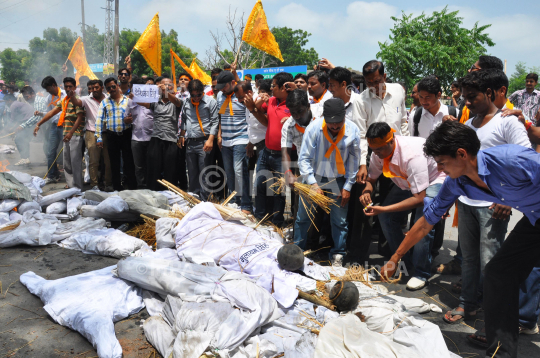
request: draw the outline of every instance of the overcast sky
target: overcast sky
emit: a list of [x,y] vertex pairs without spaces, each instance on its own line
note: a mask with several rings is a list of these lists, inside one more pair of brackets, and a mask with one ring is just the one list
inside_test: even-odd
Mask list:
[[[390,16],[400,16],[401,12],[420,14],[442,9],[448,3],[436,0],[407,2],[390,0],[382,2],[336,0],[290,1],[286,0],[262,0],[270,27],[283,26],[309,31],[312,35],[308,45],[315,48],[321,57],[326,57],[335,64],[360,69],[365,62],[374,58],[379,49],[378,42],[387,40],[393,23]],[[248,15],[256,1],[248,0],[120,0],[120,27],[142,31],[156,12],[160,12],[160,25],[166,32],[173,28],[179,33],[179,41],[198,53],[200,58],[204,58],[205,50],[213,43],[209,30],[224,30],[226,17],[230,7]],[[517,61],[524,61],[529,66],[540,66],[540,49],[538,42],[540,23],[536,17],[540,12],[540,0],[522,0],[513,2],[514,6],[509,6],[507,1],[497,0],[466,1],[454,0],[450,6],[450,10],[459,10],[466,27],[471,27],[477,21],[481,25],[492,24],[488,31],[497,46],[488,49],[488,53],[508,61],[508,74],[513,73]],[[64,26],[80,33],[81,11],[79,0],[0,0],[0,48],[27,48],[28,40],[36,36],[42,36],[43,29],[50,27],[58,28]],[[105,25],[105,0],[85,0],[86,24],[95,25],[103,32]]]

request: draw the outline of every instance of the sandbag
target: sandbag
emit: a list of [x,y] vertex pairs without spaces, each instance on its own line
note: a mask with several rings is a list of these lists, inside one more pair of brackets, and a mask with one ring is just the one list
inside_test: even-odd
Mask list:
[[174,237],[175,233],[175,229],[178,224],[180,220],[176,218],[159,218],[156,222],[156,230],[155,228],[157,249],[166,248],[175,248],[175,239]]
[[[45,196],[39,201],[39,204],[43,207],[49,206],[53,203],[66,199],[75,195],[77,195],[81,194],[81,190],[77,188],[71,188],[69,189],[63,190],[59,192]],[[31,201],[31,198],[30,200],[27,201]]]
[[29,189],[12,175],[8,173],[4,172],[0,172],[0,200],[11,199],[21,200],[32,201],[32,198]]
[[21,183],[24,184],[33,182],[32,181],[32,176],[29,174],[24,172],[16,171],[9,171],[9,175],[10,174]]
[[30,292],[40,298],[44,304],[44,308],[54,321],[62,325],[77,331],[89,341],[95,347],[100,358],[122,358],[122,348],[115,335],[114,323],[140,311],[144,306],[140,289],[133,284],[114,277],[111,272],[115,266],[110,266],[102,269],[56,280],[46,280],[32,272],[28,272],[20,276],[20,282],[27,287]]
[[25,202],[20,204],[17,209],[17,212],[22,215],[23,214],[27,211],[32,210],[42,211],[41,205],[35,201],[31,201],[29,202]]
[[99,204],[97,205],[96,209],[100,212],[104,214],[117,214],[125,212],[129,210],[129,206],[128,206],[127,202],[118,196],[110,196]]
[[33,246],[40,246],[49,244],[54,241],[53,236],[59,223],[57,219],[49,215],[45,215],[40,213],[35,210],[29,210],[22,217],[20,225],[15,230],[0,232],[0,247],[8,247],[23,244]]
[[168,357],[172,354],[173,346],[176,336],[173,332],[172,328],[167,324],[161,316],[154,316],[145,320],[143,326],[144,333],[146,338],[150,344],[158,350],[162,357]]
[[10,220],[10,214],[7,212],[0,212],[0,225],[2,225],[8,223]]
[[102,213],[97,210],[97,206],[89,205],[83,205],[80,210],[80,213],[82,217],[102,218],[108,221],[134,222],[140,220],[140,215],[135,213],[127,212],[122,213],[118,214],[106,214]]
[[100,229],[106,226],[106,222],[104,219],[84,218],[80,218],[77,220],[65,223],[60,223],[54,233],[52,238],[53,242],[56,242],[67,238],[76,233],[82,232],[86,232],[92,230]]
[[79,211],[82,206],[86,203],[86,200],[79,197],[72,197],[74,198],[69,198],[67,201],[67,215],[68,215],[73,218],[79,215]]
[[21,200],[10,199],[0,200],[0,212],[9,212],[21,204]]
[[62,214],[66,212],[67,206],[65,199],[51,204],[48,207],[47,205],[46,212],[48,214]]
[[[9,217],[10,221],[21,221],[22,219],[22,215],[19,213],[15,211],[11,211],[9,214]],[[40,210],[41,212],[41,207]]]
[[128,235],[118,230],[112,229],[96,229],[74,234],[58,244],[63,248],[82,251],[87,254],[97,254],[103,256],[109,256],[117,258],[127,257],[143,247],[149,247],[145,242],[137,238]]

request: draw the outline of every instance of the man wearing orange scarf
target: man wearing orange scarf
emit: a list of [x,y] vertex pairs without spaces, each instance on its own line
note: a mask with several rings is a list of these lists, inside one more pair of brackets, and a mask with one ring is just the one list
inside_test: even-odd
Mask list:
[[185,104],[181,116],[181,133],[178,145],[181,147],[185,145],[186,149],[186,158],[189,177],[189,191],[198,195],[201,199],[206,201],[214,185],[209,183],[211,171],[204,169],[214,163],[213,149],[214,137],[217,136],[219,123],[217,101],[212,97],[204,94],[204,85],[200,80],[196,79],[189,82],[187,87],[190,97]]
[[328,89],[328,82],[329,84],[328,76],[326,72],[319,70],[309,72],[307,82],[307,87],[310,98],[310,102],[311,110],[315,118],[321,118],[323,114],[323,108],[325,101],[333,97],[331,92]]
[[[371,156],[368,177],[360,201],[366,207],[365,212],[368,216],[379,215],[382,230],[389,244],[391,251],[395,252],[403,240],[404,236],[400,225],[412,209],[416,209],[416,220],[422,216],[424,197],[432,198],[436,196],[446,176],[443,172],[439,172],[435,161],[422,155],[422,149],[426,139],[420,137],[394,136],[395,130],[384,122],[378,122],[370,125],[366,134],[369,147],[373,152]],[[431,230],[415,248],[413,253],[403,257],[408,271],[414,270],[413,276],[406,285],[409,290],[418,290],[425,287],[427,280],[431,275],[431,251],[435,230]],[[372,206],[372,195],[374,186],[381,173],[395,183],[381,206]]]
[[[305,130],[298,162],[302,181],[312,186],[312,190],[319,193],[323,193],[336,201],[336,205],[331,206],[330,216],[332,235],[334,242],[334,246],[330,251],[330,258],[333,266],[341,266],[346,252],[346,240],[348,232],[347,214],[351,188],[355,181],[360,159],[360,134],[358,128],[352,121],[345,119],[346,112],[343,100],[335,97],[326,101],[323,108],[323,118],[317,119],[308,125]],[[308,230],[312,223],[305,205],[299,205],[294,230],[294,242],[304,250],[306,247]]]

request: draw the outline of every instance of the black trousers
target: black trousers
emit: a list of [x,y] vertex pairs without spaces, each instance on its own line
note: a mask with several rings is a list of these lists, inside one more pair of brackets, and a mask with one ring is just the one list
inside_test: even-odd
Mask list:
[[120,171],[121,165],[121,157],[123,161],[123,173],[126,179],[125,182],[127,189],[133,190],[137,188],[135,173],[135,169],[131,147],[132,128],[130,128],[123,131],[121,135],[108,131],[104,133],[107,137],[107,146],[111,167],[112,181],[114,190],[123,190]]
[[520,284],[525,281],[540,258],[540,220],[533,226],[525,215],[516,225],[502,245],[500,249],[486,266],[484,276],[484,301],[486,336],[489,346],[485,355],[492,357],[500,341],[501,346],[497,352],[497,358],[516,358],[518,349],[519,323],[519,296]]
[[186,147],[185,144],[182,148],[176,147],[177,152],[176,165],[176,170],[175,174],[174,181],[169,181],[178,186],[182,190],[187,191],[188,189],[187,167],[186,152]]
[[[156,181],[163,179],[175,185],[176,185],[178,162],[178,147],[176,142],[161,140],[162,139],[152,137],[148,146],[147,159],[147,185],[148,189],[158,191],[167,189]],[[184,172],[185,170],[185,156],[184,158]]]

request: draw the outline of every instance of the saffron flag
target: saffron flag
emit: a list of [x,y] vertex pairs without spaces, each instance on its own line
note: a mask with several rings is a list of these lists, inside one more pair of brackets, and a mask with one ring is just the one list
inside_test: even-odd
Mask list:
[[279,46],[269,28],[267,22],[266,16],[264,12],[261,0],[258,0],[253,9],[247,21],[242,38],[242,40],[250,45],[275,57],[279,59],[283,62],[284,61]]
[[192,62],[189,67],[192,72],[197,77],[193,77],[198,79],[205,85],[211,85],[212,80],[210,76],[199,67],[196,61],[196,59],[193,59]]
[[68,57],[71,62],[76,70],[76,81],[78,85],[80,76],[88,76],[91,80],[98,79],[97,77],[90,68],[87,62],[85,52],[84,45],[79,36],[74,44]]
[[170,51],[171,57],[171,69],[173,80],[174,86],[174,90],[176,93],[177,88],[175,70],[175,65],[174,60],[176,59],[180,64],[186,73],[187,73],[194,79],[198,78],[195,74],[180,58],[173,50],[171,47]]
[[153,18],[150,23],[142,34],[134,47],[134,48],[138,50],[145,59],[151,69],[159,76],[161,76],[162,70],[162,60],[161,37],[159,26],[159,16],[157,13]]

